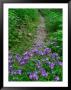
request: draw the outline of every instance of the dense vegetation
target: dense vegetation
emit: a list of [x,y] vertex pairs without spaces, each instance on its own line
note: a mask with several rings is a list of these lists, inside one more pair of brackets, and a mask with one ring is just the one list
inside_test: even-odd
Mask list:
[[[56,80],[56,81],[60,80],[61,82],[62,78],[62,10],[60,9],[27,9],[9,9],[9,53],[10,51],[9,56],[9,71],[10,75],[9,80],[16,80],[25,81],[32,80],[47,81],[51,81]],[[34,40],[36,32],[36,29],[39,23],[39,20],[40,14],[44,17],[45,21],[46,28],[47,34],[46,41],[45,39],[46,49],[44,46],[42,50],[39,49],[41,48],[34,50],[36,49],[31,50]],[[27,58],[26,61],[23,61],[24,58]]]
[[48,33],[48,37],[49,41],[48,43],[46,38],[46,40],[48,47],[52,48],[52,50],[58,53],[62,56],[62,10],[60,9],[51,9],[45,10],[47,9],[43,10],[45,9],[41,10],[39,10],[44,17],[45,17],[46,29]]
[[39,15],[37,10],[33,9],[28,9],[30,10],[26,9],[25,10],[21,9],[9,9],[9,46],[10,50],[11,50],[15,53],[21,53],[22,54],[24,50],[27,50],[27,48],[30,48],[33,42],[34,35],[36,31],[35,30],[36,26],[38,25],[39,19]]

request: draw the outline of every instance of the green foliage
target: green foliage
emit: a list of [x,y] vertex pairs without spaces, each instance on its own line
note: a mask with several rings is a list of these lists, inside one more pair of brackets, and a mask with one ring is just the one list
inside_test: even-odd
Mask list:
[[[40,10],[40,13],[45,17],[46,29],[48,33],[48,35],[47,36],[49,40],[49,44],[48,41],[47,44],[48,47],[52,48],[53,51],[56,52],[62,56],[62,9],[42,9],[44,10]],[[46,42],[47,40],[47,39],[46,37]]]
[[46,29],[47,31],[52,32],[57,31],[58,27],[60,29],[62,29],[62,10],[60,9],[43,9],[39,11],[41,12],[41,14],[45,17]]
[[[28,48],[30,48],[33,42],[34,36],[34,35],[36,32],[36,30],[35,30],[37,26],[39,21],[39,16],[38,18],[39,15],[37,10],[35,9],[9,9],[9,49],[15,53],[24,53],[22,52]],[[30,33],[31,33],[31,36],[27,35]]]
[[53,51],[56,52],[61,56],[62,56],[62,31],[60,30],[56,31],[58,32],[52,33],[49,34],[50,40],[48,44],[48,47],[52,48]]

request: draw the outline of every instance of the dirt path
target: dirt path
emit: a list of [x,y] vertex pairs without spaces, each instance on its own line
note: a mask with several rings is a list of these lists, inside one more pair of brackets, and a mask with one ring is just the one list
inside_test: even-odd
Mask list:
[[34,47],[40,46],[43,47],[45,43],[44,44],[44,40],[46,37],[46,33],[45,26],[45,22],[44,17],[40,16],[40,23],[37,28],[37,32],[36,37],[34,40]]

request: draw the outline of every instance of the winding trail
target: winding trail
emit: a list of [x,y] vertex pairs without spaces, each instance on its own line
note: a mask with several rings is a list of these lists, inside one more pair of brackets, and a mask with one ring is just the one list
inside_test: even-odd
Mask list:
[[37,28],[37,32],[36,36],[34,40],[34,47],[38,47],[39,46],[43,47],[45,43],[44,41],[46,37],[45,22],[44,17],[40,15],[40,23]]

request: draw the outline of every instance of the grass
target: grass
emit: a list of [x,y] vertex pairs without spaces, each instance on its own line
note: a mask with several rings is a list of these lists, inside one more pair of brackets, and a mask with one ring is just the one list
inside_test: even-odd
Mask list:
[[[33,9],[28,9],[30,10],[26,9],[25,10],[21,9],[9,9],[9,47],[11,51],[11,52],[18,53],[22,54],[24,50],[25,52],[27,49],[28,47],[28,49],[32,46],[34,35],[35,35],[37,26],[39,22],[39,17],[36,17],[40,15],[38,14],[37,10]],[[23,16],[22,14],[23,12]]]

